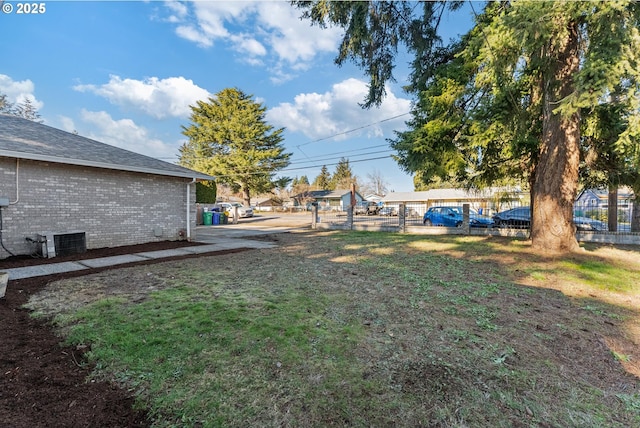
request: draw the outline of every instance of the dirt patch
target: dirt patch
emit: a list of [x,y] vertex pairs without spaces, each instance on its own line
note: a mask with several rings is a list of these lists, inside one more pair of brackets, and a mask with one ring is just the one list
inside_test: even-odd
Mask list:
[[[150,425],[145,411],[133,408],[134,400],[129,392],[106,382],[86,381],[93,367],[85,362],[82,349],[60,346],[61,340],[46,322],[32,318],[29,310],[22,307],[31,296],[46,288],[51,282],[86,275],[86,271],[82,273],[74,272],[10,281],[6,294],[0,301],[0,426],[9,428],[66,427],[146,427]],[[83,254],[49,259],[36,259],[29,257],[12,257],[0,261],[0,270],[33,265],[127,254],[175,248],[199,244],[182,241],[168,242],[91,250]],[[136,271],[136,278],[120,278],[119,282],[141,290],[151,290],[162,285],[147,268]],[[106,289],[97,289],[83,299],[97,299]],[[157,261],[135,263],[136,266],[172,260],[167,258]],[[91,273],[99,275],[109,275],[105,269],[99,270],[93,269]],[[227,254],[238,250],[206,254]],[[198,255],[173,258],[178,260]],[[72,304],[71,300],[65,300],[62,304]],[[142,280],[146,285],[140,287]]]
[[26,255],[13,256],[0,260],[0,270],[53,263],[59,263],[69,261],[85,260],[95,258],[105,257],[168,249],[180,248],[192,246],[204,245],[200,243],[185,241],[161,241],[135,245],[107,248],[92,249],[83,253],[59,257],[49,258],[34,257]]

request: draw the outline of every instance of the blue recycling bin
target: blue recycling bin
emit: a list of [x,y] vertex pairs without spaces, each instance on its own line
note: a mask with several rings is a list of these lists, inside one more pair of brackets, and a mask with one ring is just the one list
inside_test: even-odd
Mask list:
[[213,225],[219,225],[220,223],[220,212],[213,212],[212,215],[212,221]]

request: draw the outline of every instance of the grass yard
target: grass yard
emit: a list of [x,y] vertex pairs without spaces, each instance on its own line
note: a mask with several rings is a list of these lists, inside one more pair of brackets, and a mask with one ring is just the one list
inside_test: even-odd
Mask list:
[[374,427],[397,426],[486,427],[640,427],[640,251],[588,245],[584,252],[563,258],[533,254],[527,242],[488,237],[420,236],[367,232],[306,232],[274,235],[280,247],[114,270],[54,283],[28,303],[39,316],[52,316],[66,341],[86,350],[96,378],[113,380],[131,390],[140,406],[150,409],[156,427],[314,427],[337,426]]

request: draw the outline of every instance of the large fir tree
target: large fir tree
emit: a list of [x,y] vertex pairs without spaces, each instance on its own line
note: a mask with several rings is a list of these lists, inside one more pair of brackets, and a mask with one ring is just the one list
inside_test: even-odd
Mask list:
[[320,173],[315,179],[313,183],[314,187],[320,190],[334,190],[331,179],[331,175],[326,165],[323,165]]
[[265,121],[266,107],[254,101],[252,97],[235,88],[226,88],[206,101],[198,101],[196,105],[191,107],[191,125],[183,128],[183,132],[190,140],[180,148],[180,164],[216,177],[216,181],[228,185],[235,191],[242,191],[245,205],[250,205],[252,194],[268,191],[275,187],[272,182],[275,172],[288,166],[290,154],[286,153],[282,145],[284,128],[275,129]]
[[[637,167],[639,158],[638,141],[640,126],[640,67],[638,63],[640,3],[631,0],[590,2],[560,1],[540,1],[487,2],[483,10],[478,11],[475,27],[458,42],[442,45],[437,35],[437,28],[446,9],[458,9],[465,2],[396,2],[392,1],[346,2],[309,1],[294,2],[314,24],[338,25],[346,29],[336,62],[352,60],[365,70],[370,79],[370,89],[364,106],[376,105],[383,100],[386,82],[393,79],[392,73],[398,45],[404,44],[413,55],[411,80],[407,88],[418,97],[409,133],[399,135],[395,142],[401,165],[411,172],[425,173],[424,178],[462,179],[469,184],[486,185],[516,174],[530,182],[532,197],[532,241],[535,248],[562,252],[578,248],[572,219],[580,166],[581,112],[601,104],[613,103],[622,106],[628,126],[616,139],[614,147]],[[621,84],[624,88],[616,98],[609,97]]]

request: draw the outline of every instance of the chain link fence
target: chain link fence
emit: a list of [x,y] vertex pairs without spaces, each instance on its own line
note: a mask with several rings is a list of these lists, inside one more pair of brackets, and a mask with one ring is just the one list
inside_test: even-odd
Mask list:
[[[520,236],[528,237],[531,221],[530,205],[516,201],[500,202],[484,201],[470,204],[452,203],[444,203],[435,205],[413,202],[390,204],[380,208],[376,214],[357,214],[349,208],[331,207],[315,208],[316,223],[323,227],[354,230],[383,230],[416,233],[459,234],[463,233]],[[574,209],[574,222],[578,239],[585,241],[640,244],[640,231],[636,231],[632,226],[633,210],[632,206],[625,206],[618,209],[614,221],[610,221],[608,208],[575,204]],[[468,223],[463,222],[463,205],[468,205]]]

